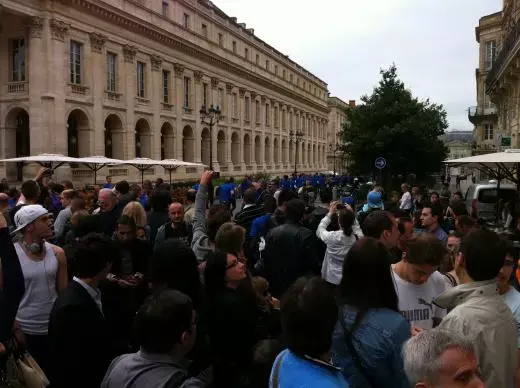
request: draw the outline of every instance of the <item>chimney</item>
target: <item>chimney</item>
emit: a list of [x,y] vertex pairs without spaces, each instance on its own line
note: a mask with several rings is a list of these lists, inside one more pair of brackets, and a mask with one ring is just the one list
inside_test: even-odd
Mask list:
[[254,35],[254,29],[252,28],[248,28],[250,29],[245,30],[252,35]]
[[246,29],[246,23],[239,23],[239,27],[240,26],[244,29]]
[[230,17],[230,19],[233,23],[237,23],[237,18],[235,17]]
[[348,105],[350,106],[348,107],[355,108],[356,106],[356,101],[354,100],[349,100]]

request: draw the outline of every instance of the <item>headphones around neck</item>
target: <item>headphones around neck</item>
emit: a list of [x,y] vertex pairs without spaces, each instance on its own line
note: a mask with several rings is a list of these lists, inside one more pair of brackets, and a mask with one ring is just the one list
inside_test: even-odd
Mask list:
[[36,243],[28,243],[24,240],[22,240],[22,243],[25,248],[30,252],[34,254],[41,254],[43,250],[44,242],[40,243],[42,244]]

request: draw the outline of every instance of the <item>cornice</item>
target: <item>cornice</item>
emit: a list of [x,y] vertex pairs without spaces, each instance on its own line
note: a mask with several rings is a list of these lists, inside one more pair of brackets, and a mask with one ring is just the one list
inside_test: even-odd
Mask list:
[[328,113],[330,110],[326,105],[322,105],[312,100],[285,87],[279,85],[264,77],[259,76],[223,58],[213,55],[211,51],[204,49],[169,32],[161,31],[155,26],[147,22],[132,15],[123,15],[121,10],[111,7],[105,3],[101,5],[94,0],[59,0],[63,3],[67,5],[85,9],[91,14],[96,16],[114,25],[117,25],[123,28],[139,32],[142,35],[152,40],[173,48],[177,50],[200,59],[204,62],[229,72],[260,85],[264,86],[272,90],[276,90],[290,98],[300,101],[324,114]]

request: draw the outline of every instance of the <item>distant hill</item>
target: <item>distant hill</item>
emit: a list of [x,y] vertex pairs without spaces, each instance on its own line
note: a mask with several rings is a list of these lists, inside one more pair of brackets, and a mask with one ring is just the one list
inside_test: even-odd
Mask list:
[[471,131],[448,131],[444,133],[446,134],[440,136],[439,138],[445,143],[454,142],[454,141],[467,143],[472,143],[473,141],[473,132]]

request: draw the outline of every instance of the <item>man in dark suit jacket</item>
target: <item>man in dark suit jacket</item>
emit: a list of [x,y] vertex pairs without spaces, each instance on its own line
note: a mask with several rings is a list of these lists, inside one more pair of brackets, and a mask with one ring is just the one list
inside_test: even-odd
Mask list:
[[99,284],[111,270],[112,261],[117,257],[118,252],[115,244],[107,236],[99,234],[88,234],[80,242],[74,258],[76,274],[66,289],[62,291],[56,300],[50,315],[49,328],[50,356],[51,372],[49,378],[53,388],[71,387],[80,388],[88,388],[99,387],[111,359],[117,355],[111,344],[111,337],[105,321],[99,288]]

